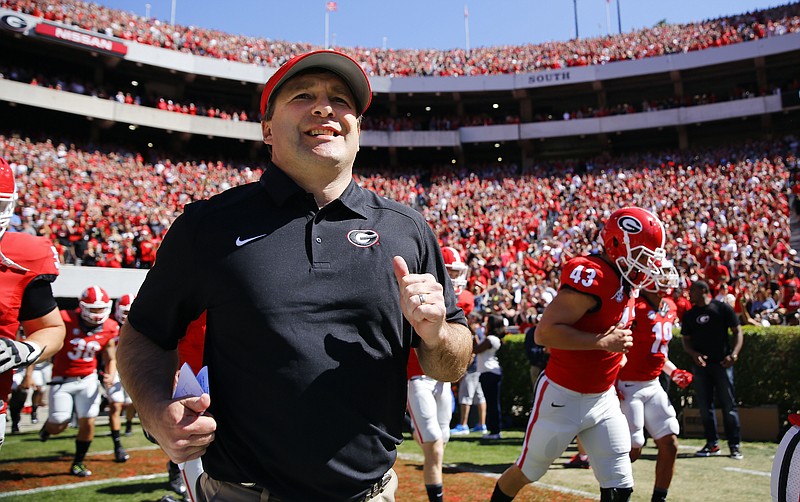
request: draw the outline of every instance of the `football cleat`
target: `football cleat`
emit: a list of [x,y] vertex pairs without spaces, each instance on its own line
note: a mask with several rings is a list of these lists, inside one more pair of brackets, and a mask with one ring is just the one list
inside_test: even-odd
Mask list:
[[78,462],[80,463],[75,463],[71,465],[70,474],[79,477],[88,477],[92,475],[92,473],[86,466],[83,462]]
[[566,468],[575,468],[590,469],[590,463],[587,457],[582,459],[580,454],[576,454],[567,462],[562,465]]
[[115,448],[114,455],[115,457],[114,461],[118,463],[123,463],[127,461],[130,457],[129,455],[124,448],[120,447],[116,449]]

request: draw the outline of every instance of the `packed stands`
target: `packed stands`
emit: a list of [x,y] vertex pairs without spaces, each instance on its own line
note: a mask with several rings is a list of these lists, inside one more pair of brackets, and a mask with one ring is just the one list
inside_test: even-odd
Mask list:
[[[443,243],[461,250],[472,270],[470,285],[487,308],[497,309],[509,316],[524,316],[543,306],[558,284],[559,265],[573,256],[597,250],[597,234],[604,218],[616,207],[632,204],[653,209],[664,220],[672,237],[666,249],[688,280],[710,279],[709,265],[715,256],[728,271],[728,282],[712,281],[721,294],[741,295],[782,287],[795,255],[789,245],[789,197],[799,168],[797,138],[702,150],[653,152],[612,157],[607,155],[580,161],[544,161],[524,170],[513,164],[491,164],[455,169],[451,166],[388,171],[359,167],[356,181],[388,197],[408,203],[424,215]],[[72,144],[31,140],[15,136],[0,136],[0,152],[18,170],[21,201],[19,219],[12,222],[16,229],[50,237],[56,245],[64,263],[114,267],[149,268],[159,241],[185,204],[259,178],[263,166],[239,166],[211,160],[159,160],[148,163],[140,154],[80,148]],[[736,293],[732,285],[742,279]]]
[[[779,7],[691,23],[661,25],[628,33],[603,37],[510,46],[476,47],[468,53],[463,49],[442,50],[430,49],[337,48],[362,61],[369,76],[452,76],[527,73],[543,70],[593,65],[701,50],[791,33],[800,31],[800,3],[794,2]],[[294,55],[321,48],[308,44],[236,35],[194,26],[172,26],[164,22],[78,0],[63,0],[56,2],[29,0],[0,0],[0,6],[53,21],[143,44],[199,55],[265,66],[277,67]]]

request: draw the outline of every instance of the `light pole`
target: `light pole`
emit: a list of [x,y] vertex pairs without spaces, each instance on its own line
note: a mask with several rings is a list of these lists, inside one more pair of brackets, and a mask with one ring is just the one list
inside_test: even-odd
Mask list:
[[176,5],[176,0],[172,0],[172,4],[171,15],[170,23],[173,27],[175,25]]
[[620,0],[616,0],[617,11],[618,19],[618,33],[620,34],[622,33],[621,24],[620,4]]
[[150,14],[151,4],[147,3],[145,5],[145,17],[146,19],[150,19]]

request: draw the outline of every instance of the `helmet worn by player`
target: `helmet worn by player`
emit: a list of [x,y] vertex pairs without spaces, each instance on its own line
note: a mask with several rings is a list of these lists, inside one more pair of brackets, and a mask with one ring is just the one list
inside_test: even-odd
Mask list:
[[[0,239],[1,241],[8,228],[16,206],[17,198],[18,198],[16,184],[14,180],[14,172],[6,160],[0,157]],[[0,249],[0,265],[5,267],[12,268],[27,272],[28,269],[18,264],[3,254]]]
[[112,302],[107,292],[103,288],[96,286],[90,286],[84,290],[79,301],[80,315],[83,320],[90,325],[95,326],[99,326],[109,319],[111,312]]
[[454,287],[456,294],[460,294],[467,285],[467,278],[468,268],[462,259],[458,251],[452,247],[443,247],[442,252],[445,263],[447,269]]
[[12,218],[18,197],[16,185],[14,178],[14,174],[9,164],[0,156],[0,238],[1,240],[8,227]]
[[118,299],[114,315],[116,320],[121,324],[125,322],[126,319],[131,306],[136,296],[135,294],[131,293],[122,296]]
[[[622,276],[631,286],[649,291],[657,291],[663,282],[672,282],[670,264],[666,259],[665,244],[666,234],[663,224],[653,213],[638,207],[628,207],[615,210],[607,220],[600,236],[606,254],[617,267]],[[664,267],[668,264],[669,279],[664,278]]]

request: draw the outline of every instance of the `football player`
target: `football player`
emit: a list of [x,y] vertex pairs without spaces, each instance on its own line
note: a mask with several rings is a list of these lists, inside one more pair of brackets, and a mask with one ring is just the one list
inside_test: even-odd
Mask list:
[[[127,462],[129,455],[122,446],[120,437],[121,429],[121,417],[123,408],[129,409],[126,436],[132,427],[131,399],[121,385],[119,374],[115,372],[110,387],[101,386],[108,400],[109,412],[109,424],[114,445],[115,461],[119,463]],[[125,294],[118,299],[114,313],[114,317],[120,328],[123,324],[136,294]],[[102,377],[107,372],[102,360],[97,363]],[[115,347],[118,343],[118,335],[114,341]]]
[[631,462],[638,459],[645,442],[644,430],[646,426],[658,449],[654,486],[651,502],[665,502],[674,472],[678,449],[677,437],[679,426],[674,409],[658,377],[663,370],[680,388],[686,388],[692,381],[692,373],[677,368],[668,358],[668,346],[677,317],[677,306],[670,296],[672,288],[678,285],[678,274],[670,262],[665,261],[662,266],[664,272],[662,280],[656,281],[655,287],[640,292],[635,304],[635,315],[632,327],[633,345],[627,355],[627,362],[620,370],[617,385],[617,391],[623,413],[627,419],[630,431],[632,447],[630,454]]
[[[110,392],[113,396],[109,396],[110,405],[114,406],[112,412],[117,409],[115,405],[120,404],[120,411],[116,414],[118,421],[121,417],[121,408],[124,407],[126,414],[126,426],[125,435],[129,437],[132,433],[132,422],[136,412],[129,395],[123,390],[117,373],[114,383]],[[114,317],[121,328],[126,319],[132,303],[136,295],[131,292],[120,297],[117,301]],[[117,394],[121,391],[122,395]],[[119,430],[120,426],[115,429]],[[114,341],[118,344],[118,340]],[[112,424],[112,431],[114,429]]]
[[[52,435],[59,434],[68,427],[74,409],[78,418],[79,429],[76,438],[76,452],[70,470],[71,475],[88,478],[92,473],[85,464],[84,459],[93,439],[95,420],[99,412],[100,395],[97,367],[97,355],[102,356],[105,369],[102,385],[106,387],[112,385],[116,371],[115,341],[119,331],[118,323],[110,318],[112,302],[107,292],[99,286],[90,286],[81,295],[78,310],[61,312],[67,331],[64,347],[55,356],[49,401],[49,418],[40,432],[40,440],[45,441]],[[122,448],[117,439],[115,443],[115,460],[120,458],[118,451]]]
[[661,263],[665,258],[665,229],[659,219],[649,211],[635,206],[615,210],[608,218],[600,234],[603,250],[601,254],[572,258],[563,267],[559,292],[545,310],[535,333],[536,343],[551,348],[549,363],[534,387],[534,401],[520,456],[499,478],[492,496],[493,501],[510,501],[522,487],[542,477],[577,434],[592,461],[593,471],[600,485],[601,501],[628,501],[633,490],[633,478],[629,454],[631,443],[627,422],[621,411],[614,384],[625,354],[633,344],[630,327],[637,288],[651,288],[661,273]]
[[773,462],[771,477],[771,497],[774,502],[784,502],[800,500],[800,446],[800,414],[790,414],[788,418],[791,426],[784,435],[777,449]]
[[[424,375],[415,351],[411,351],[407,367],[408,385],[408,409],[414,431],[414,438],[420,445],[424,453],[423,477],[429,502],[443,502],[442,468],[444,448],[450,437],[450,424],[453,407],[453,397],[450,385]],[[442,252],[450,278],[458,299],[457,305],[468,315],[474,307],[474,296],[465,290],[467,269],[457,250],[451,247],[443,247]]]
[[[13,370],[26,367],[40,359],[45,360],[53,356],[62,346],[65,335],[65,328],[53,295],[51,285],[58,275],[58,256],[48,239],[24,233],[6,233],[15,209],[18,196],[13,170],[4,159],[0,157],[0,447],[4,439],[7,405],[5,401],[11,391]],[[26,336],[25,340],[16,340],[20,325]]]

